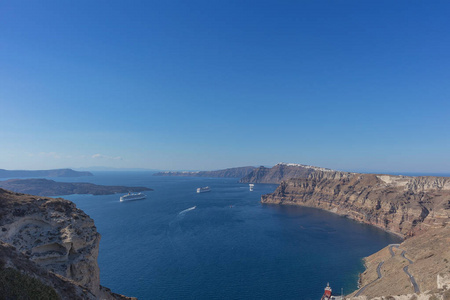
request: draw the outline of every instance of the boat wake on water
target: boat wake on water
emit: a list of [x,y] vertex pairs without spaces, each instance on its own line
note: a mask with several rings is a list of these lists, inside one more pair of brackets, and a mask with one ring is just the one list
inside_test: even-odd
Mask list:
[[171,233],[175,232],[176,230],[180,228],[180,224],[179,221],[181,221],[186,216],[184,216],[186,212],[196,209],[196,206],[193,206],[178,213],[174,219],[170,222],[168,228],[166,232],[167,237],[174,251],[175,255],[179,258],[178,249],[174,243],[171,237]]
[[192,210],[196,209],[196,206],[193,206],[193,207],[186,209],[178,213],[180,215]]

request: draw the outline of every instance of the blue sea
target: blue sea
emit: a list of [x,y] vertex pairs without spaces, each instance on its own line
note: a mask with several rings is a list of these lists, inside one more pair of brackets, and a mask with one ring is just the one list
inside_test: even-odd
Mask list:
[[[291,206],[267,205],[260,204],[260,196],[274,191],[278,185],[256,184],[252,193],[247,184],[239,184],[238,179],[171,177],[156,177],[150,172],[96,172],[93,177],[71,178],[65,180],[110,185],[145,186],[155,190],[146,192],[148,199],[128,202],[119,202],[120,195],[107,195],[103,196],[81,195],[64,196],[92,217],[101,235],[99,258],[101,284],[118,293],[144,299],[319,299],[328,281],[336,294],[349,293],[357,288],[358,273],[365,271],[361,259],[392,243],[400,242],[399,238],[374,227],[362,224],[321,210]],[[212,192],[197,194],[196,187],[210,186]]]

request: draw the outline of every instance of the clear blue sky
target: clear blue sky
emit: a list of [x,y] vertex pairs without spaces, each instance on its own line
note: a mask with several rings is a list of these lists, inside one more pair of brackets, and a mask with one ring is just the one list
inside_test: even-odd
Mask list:
[[450,172],[450,1],[274,1],[10,1],[0,1],[0,169],[39,169],[98,166],[168,169],[212,169],[248,165],[272,165],[281,161],[308,164],[343,170],[365,171]]

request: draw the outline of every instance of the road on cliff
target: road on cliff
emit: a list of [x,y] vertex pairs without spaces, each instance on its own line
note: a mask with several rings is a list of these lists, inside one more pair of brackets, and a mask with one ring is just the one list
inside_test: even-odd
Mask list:
[[377,269],[378,278],[374,280],[368,284],[362,287],[355,295],[355,297],[359,296],[368,286],[380,279],[381,279],[382,276],[381,271],[381,266],[383,265],[384,261],[383,261],[378,264]]
[[[359,289],[357,293],[353,296],[358,297],[368,286],[372,284],[378,280],[382,278],[381,269],[381,268],[384,263],[384,261],[382,261],[378,264],[377,268],[377,272],[378,278],[367,284]],[[420,290],[418,285],[413,275],[410,274],[408,270],[409,265],[403,268],[403,270],[407,276],[408,276],[413,287],[415,293],[420,293]],[[400,245],[401,244],[391,244],[388,248],[392,258],[393,257],[395,256],[394,250],[393,252],[393,247],[399,249]],[[406,251],[402,249],[401,256],[409,262],[409,264],[413,264],[413,261],[406,257],[405,258]]]

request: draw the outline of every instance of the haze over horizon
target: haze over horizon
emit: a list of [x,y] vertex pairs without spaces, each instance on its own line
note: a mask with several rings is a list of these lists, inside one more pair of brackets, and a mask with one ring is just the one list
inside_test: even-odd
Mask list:
[[277,1],[163,1],[136,2],[114,1],[103,2],[19,1],[6,0],[0,4],[0,169],[27,169],[84,168],[88,166],[169,170],[213,170],[243,166],[272,166],[281,161],[351,171],[450,173],[450,31],[450,2],[388,1],[306,1],[281,3]]

